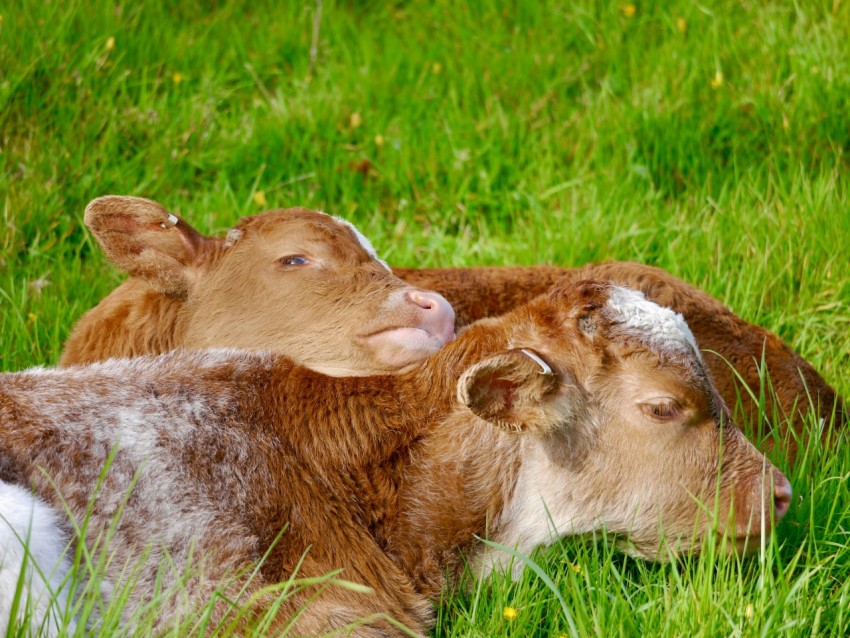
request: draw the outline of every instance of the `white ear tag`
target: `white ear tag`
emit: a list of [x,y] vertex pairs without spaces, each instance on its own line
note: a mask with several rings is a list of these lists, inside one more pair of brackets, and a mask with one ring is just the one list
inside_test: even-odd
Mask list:
[[524,348],[519,350],[527,356],[537,363],[541,368],[540,374],[550,376],[554,374],[550,366],[538,355],[532,351]]
[[178,222],[178,218],[174,215],[169,213],[168,219],[160,224],[161,228],[165,229],[169,229],[175,226]]

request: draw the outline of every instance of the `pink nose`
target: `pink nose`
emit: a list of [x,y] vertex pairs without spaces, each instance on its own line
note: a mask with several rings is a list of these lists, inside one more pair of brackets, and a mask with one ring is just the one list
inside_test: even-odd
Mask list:
[[446,343],[454,338],[454,330],[455,314],[452,307],[445,298],[435,292],[412,289],[407,292],[407,298],[421,309],[423,327]]
[[774,476],[774,494],[775,520],[778,522],[787,512],[791,504],[792,490],[790,483],[783,474],[776,472]]

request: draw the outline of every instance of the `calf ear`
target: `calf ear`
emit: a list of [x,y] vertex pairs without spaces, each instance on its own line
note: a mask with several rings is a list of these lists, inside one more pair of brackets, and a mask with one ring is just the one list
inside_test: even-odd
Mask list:
[[105,196],[93,200],[85,210],[85,222],[109,260],[127,273],[144,279],[158,292],[181,296],[187,295],[191,279],[190,267],[204,247],[206,239],[183,220],[171,214],[157,202],[139,197],[115,196]]
[[560,380],[538,356],[519,350],[512,350],[492,357],[473,365],[461,377],[458,384],[458,399],[478,417],[500,427],[521,431],[534,431],[542,433],[554,430],[562,419],[552,398],[559,392]]

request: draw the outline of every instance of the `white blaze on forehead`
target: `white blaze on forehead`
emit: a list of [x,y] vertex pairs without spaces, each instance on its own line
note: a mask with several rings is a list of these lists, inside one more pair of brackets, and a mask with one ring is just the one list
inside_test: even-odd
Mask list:
[[611,318],[623,327],[654,347],[665,350],[674,350],[686,353],[695,353],[701,360],[701,354],[691,331],[681,314],[646,299],[642,292],[619,286],[611,286],[606,308]]
[[351,222],[336,216],[331,216],[334,220],[352,231],[359,243],[371,258],[375,260],[383,266],[386,270],[391,271],[391,269],[385,261],[379,258],[375,249],[369,239],[362,234]]

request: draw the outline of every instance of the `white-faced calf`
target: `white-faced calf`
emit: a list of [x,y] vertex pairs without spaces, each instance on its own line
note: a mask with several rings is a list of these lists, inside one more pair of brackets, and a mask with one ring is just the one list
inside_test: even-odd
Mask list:
[[[62,499],[78,519],[84,516],[110,451],[116,453],[90,513],[87,542],[103,532],[133,486],[111,544],[115,555],[109,577],[120,581],[122,567],[152,548],[128,607],[128,614],[158,588],[168,588],[191,555],[200,558],[203,577],[188,582],[189,600],[198,603],[229,576],[259,560],[273,546],[242,599],[293,574],[315,576],[342,568],[342,577],[370,586],[372,594],[332,588],[286,599],[277,615],[279,630],[297,607],[313,599],[296,624],[296,634],[317,634],[372,614],[387,614],[422,633],[432,621],[429,600],[458,569],[462,554],[485,569],[497,558],[481,550],[476,534],[525,551],[560,536],[606,529],[621,536],[631,552],[650,558],[698,548],[707,537],[725,533],[742,548],[784,514],[791,499],[788,481],[732,426],[681,317],[644,299],[641,294],[602,283],[588,282],[554,290],[505,316],[476,323],[415,370],[394,377],[333,378],[308,370],[277,354],[239,351],[177,351],[160,357],[120,360],[63,370],[34,370],[0,377],[0,464],[10,481],[33,486],[40,497],[56,505]],[[397,635],[391,625],[377,619],[357,629],[359,636]],[[165,549],[175,570],[156,575],[156,560]],[[164,608],[160,622],[166,626],[180,610]],[[237,579],[225,589],[234,597],[243,583]],[[255,603],[259,614],[271,603],[261,595]]]

